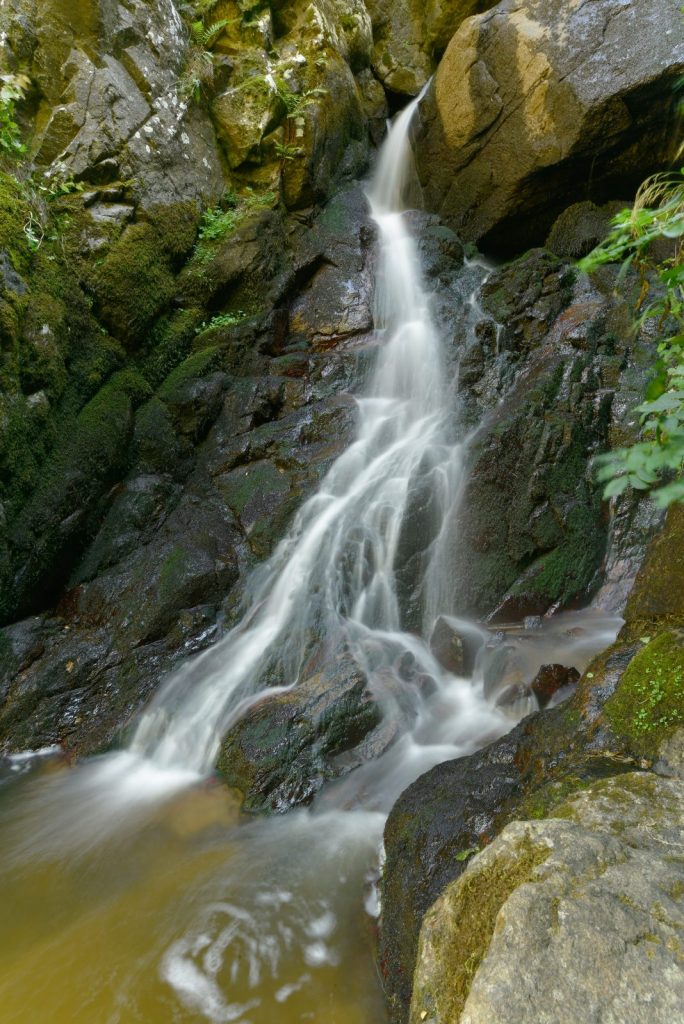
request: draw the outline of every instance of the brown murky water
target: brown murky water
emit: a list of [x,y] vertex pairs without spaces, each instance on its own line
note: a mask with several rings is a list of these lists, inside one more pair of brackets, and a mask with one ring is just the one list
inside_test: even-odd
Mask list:
[[374,961],[374,921],[363,906],[371,886],[363,881],[375,867],[382,816],[360,813],[296,814],[270,822],[241,819],[233,793],[218,785],[194,787],[149,811],[146,821],[116,830],[96,829],[75,841],[73,823],[54,821],[27,846],[22,844],[23,827],[41,804],[49,816],[72,786],[72,770],[45,765],[0,787],[0,823],[4,837],[0,857],[0,1018],[4,1024],[203,1024],[208,1021],[244,1024],[293,1024],[310,1020],[330,1024],[381,1024],[385,1017]]

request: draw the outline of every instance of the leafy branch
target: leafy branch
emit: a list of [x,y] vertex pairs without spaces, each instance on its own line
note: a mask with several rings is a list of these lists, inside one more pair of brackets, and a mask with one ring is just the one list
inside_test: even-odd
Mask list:
[[[652,490],[656,503],[664,508],[684,499],[684,173],[683,169],[675,173],[654,175],[643,183],[637,194],[633,208],[621,211],[612,221],[612,230],[602,244],[580,262],[580,269],[590,273],[605,264],[621,262],[620,280],[632,266],[638,272],[641,284],[637,307],[637,327],[641,327],[648,321],[654,321],[665,336],[659,343],[655,375],[647,389],[644,402],[638,406],[643,440],[628,447],[602,455],[597,459],[598,479],[606,484],[604,494],[606,498],[623,493],[629,486],[638,490]],[[670,253],[662,258],[657,254],[664,241],[669,243]],[[661,286],[652,298],[654,280]]]

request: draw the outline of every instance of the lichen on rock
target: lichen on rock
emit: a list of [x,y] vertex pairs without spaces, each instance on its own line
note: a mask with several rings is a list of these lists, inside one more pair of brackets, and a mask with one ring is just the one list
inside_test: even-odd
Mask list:
[[473,858],[463,875],[445,891],[426,915],[422,928],[410,1016],[411,1023],[459,1021],[463,1024],[521,1024],[542,1019],[553,1024],[612,1019],[631,1024],[647,1020],[665,1024],[676,1018],[684,993],[682,928],[684,789],[681,782],[639,773],[631,773],[594,784],[551,810],[547,821],[511,823],[490,846]]

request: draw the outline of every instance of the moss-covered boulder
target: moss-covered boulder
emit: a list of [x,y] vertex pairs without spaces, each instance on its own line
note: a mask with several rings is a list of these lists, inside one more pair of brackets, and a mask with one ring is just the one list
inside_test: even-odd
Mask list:
[[611,1019],[633,1024],[646,1020],[669,1024],[684,999],[684,975],[681,970],[684,884],[682,829],[684,822],[684,783],[638,773],[631,773],[599,782],[552,809],[546,821],[512,823],[487,849],[475,856],[460,879],[448,887],[427,913],[422,927],[410,1015],[410,1023],[521,1024],[543,1019],[551,1024],[573,1024],[577,1021]]

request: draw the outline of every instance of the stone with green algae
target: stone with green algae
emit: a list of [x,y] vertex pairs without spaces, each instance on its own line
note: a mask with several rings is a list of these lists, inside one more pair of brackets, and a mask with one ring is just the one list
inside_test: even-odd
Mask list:
[[670,1024],[679,1018],[684,996],[684,901],[684,783],[638,772],[600,781],[556,807],[545,821],[511,823],[493,843],[472,859],[463,875],[444,891],[423,920],[409,1024],[565,1024],[612,1022],[623,1024]]

